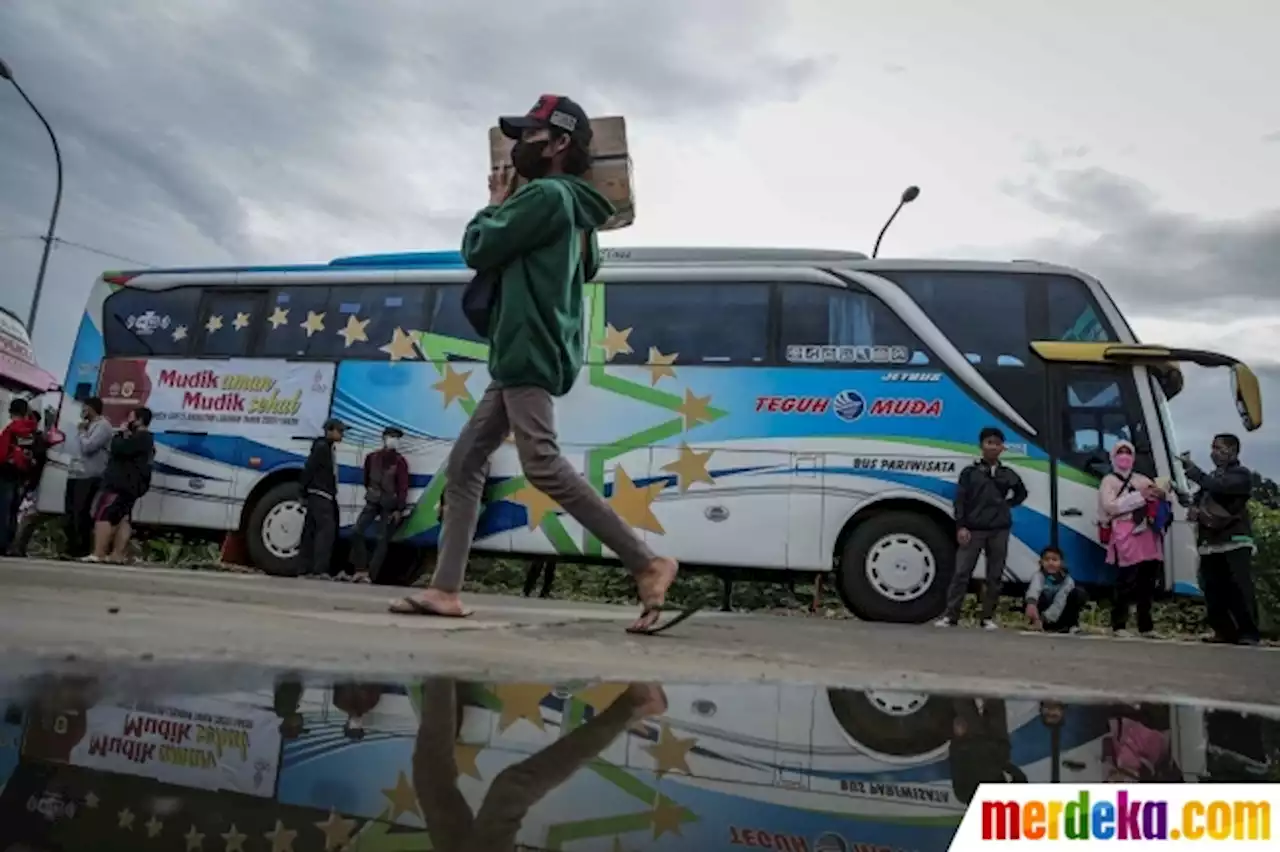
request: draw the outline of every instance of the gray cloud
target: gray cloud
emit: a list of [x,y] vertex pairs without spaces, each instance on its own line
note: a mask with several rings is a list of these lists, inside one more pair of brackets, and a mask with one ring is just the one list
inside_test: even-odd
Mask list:
[[1083,268],[1102,280],[1126,310],[1149,316],[1200,318],[1209,321],[1246,310],[1252,314],[1280,312],[1280,208],[1238,219],[1214,220],[1163,208],[1154,192],[1139,181],[1096,167],[1051,169],[1047,174],[1005,186],[1006,192],[1067,226],[1063,233],[1020,248],[1021,255]]
[[[594,113],[623,112],[635,126],[680,124],[696,134],[730,133],[741,107],[795,99],[824,69],[822,60],[788,55],[771,46],[785,10],[766,0],[742,0],[728,16],[716,7],[665,0],[593,3],[588,0],[551,0],[526,8],[495,0],[434,3],[386,0],[380,3],[229,0],[158,7],[146,0],[100,3],[50,0],[0,6],[0,51],[58,132],[67,165],[62,237],[161,265],[320,260],[351,252],[453,246],[464,221],[483,198],[487,128],[500,112],[524,111],[543,90],[572,94]],[[29,292],[24,270],[33,271],[53,189],[51,155],[43,130],[7,86],[0,93],[0,263],[8,275],[0,300],[24,314]],[[62,247],[55,253],[45,298],[67,308],[80,302],[94,274],[116,262]],[[36,334],[37,348],[56,370],[70,346],[69,309]]]
[[1262,137],[1262,141],[1266,143],[1276,143],[1280,142],[1280,129],[1266,134]]

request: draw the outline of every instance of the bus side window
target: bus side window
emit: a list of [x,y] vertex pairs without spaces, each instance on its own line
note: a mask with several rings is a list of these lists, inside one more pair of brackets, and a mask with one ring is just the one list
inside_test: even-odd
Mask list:
[[269,293],[264,310],[262,337],[259,353],[264,357],[283,358],[316,358],[325,355],[326,331],[332,336],[327,310],[330,292],[327,286],[299,285],[275,289]]
[[1119,339],[1104,321],[1085,283],[1078,278],[1056,276],[1042,276],[1046,281],[1048,330],[1043,339],[1069,341],[1113,341]]
[[462,309],[462,295],[465,285],[459,284],[442,284],[433,286],[426,325],[426,329],[434,334],[476,343],[487,343],[473,330]]
[[105,357],[134,356],[173,357],[186,355],[198,329],[199,309],[202,291],[195,287],[184,287],[167,290],[152,290],[126,287],[110,295],[105,301],[103,309],[103,328]]
[[770,283],[761,282],[635,283],[617,282],[605,286],[605,320],[614,330],[608,351],[592,345],[588,357],[593,363],[645,364],[656,349],[656,357],[675,356],[679,365],[764,365],[769,357]]
[[201,328],[190,332],[199,334],[198,352],[204,357],[245,357],[250,356],[258,329],[266,322],[261,310],[265,301],[261,292],[221,292],[212,289],[206,291],[204,308],[200,317]]
[[1120,440],[1131,442],[1137,448],[1136,468],[1142,473],[1154,475],[1154,465],[1150,442],[1143,420],[1131,373],[1120,369],[1072,366],[1064,368],[1067,378],[1065,385],[1066,398],[1063,410],[1063,438],[1060,452],[1063,462],[1101,476],[1110,470],[1110,452]]
[[[780,347],[785,361],[789,347],[836,346],[901,346],[910,349],[909,365],[928,365],[931,359],[924,346],[895,313],[871,294],[852,286],[843,288],[804,283],[781,284]],[[871,368],[884,367],[883,363],[833,363],[842,368],[862,366]]]

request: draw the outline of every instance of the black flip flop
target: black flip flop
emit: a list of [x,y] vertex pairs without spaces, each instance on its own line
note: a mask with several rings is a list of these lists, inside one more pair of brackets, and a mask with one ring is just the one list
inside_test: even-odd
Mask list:
[[464,619],[473,615],[475,611],[467,610],[457,614],[443,612],[430,605],[410,596],[406,596],[397,602],[408,606],[412,611],[408,612],[393,608],[395,604],[388,608],[392,614],[454,619]]
[[676,616],[664,624],[660,620],[645,628],[630,626],[626,629],[627,633],[635,635],[658,635],[681,623],[694,615],[705,607],[704,602],[697,601],[686,605],[665,604],[655,605],[647,605],[643,608],[640,618],[642,619],[656,612],[661,613],[676,612]]

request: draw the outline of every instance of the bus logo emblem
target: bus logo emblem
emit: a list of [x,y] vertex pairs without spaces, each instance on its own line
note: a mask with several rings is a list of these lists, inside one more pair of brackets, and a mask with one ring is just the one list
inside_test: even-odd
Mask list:
[[857,390],[844,390],[837,394],[834,400],[834,409],[838,418],[845,422],[852,422],[858,420],[863,414],[866,408],[866,400]]

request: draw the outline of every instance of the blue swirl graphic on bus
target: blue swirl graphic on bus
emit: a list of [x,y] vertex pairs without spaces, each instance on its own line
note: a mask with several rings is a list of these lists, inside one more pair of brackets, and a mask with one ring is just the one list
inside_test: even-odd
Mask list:
[[836,395],[834,402],[834,409],[838,418],[845,422],[853,422],[860,418],[866,409],[866,400],[857,390],[843,390]]

